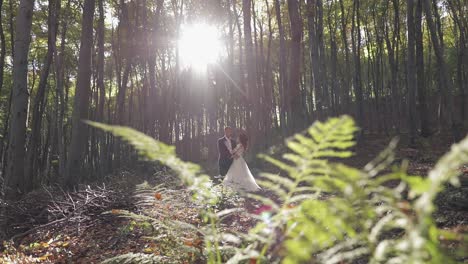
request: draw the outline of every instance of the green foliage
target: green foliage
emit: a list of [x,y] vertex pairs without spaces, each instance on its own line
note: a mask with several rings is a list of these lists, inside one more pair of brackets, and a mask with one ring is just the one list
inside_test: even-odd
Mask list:
[[132,253],[122,255],[118,256],[105,260],[107,261],[102,262],[102,264],[133,264],[137,263],[146,264],[167,263],[168,259],[161,256],[156,256],[152,254]]
[[[354,146],[354,135],[357,130],[355,123],[350,117],[331,118],[326,122],[315,122],[307,131],[307,135],[297,135],[286,143],[291,152],[283,155],[282,161],[265,155],[261,157],[281,169],[281,174],[263,173],[259,182],[272,196],[253,194],[248,195],[272,208],[258,217],[258,224],[246,234],[226,234],[219,230],[220,219],[236,211],[236,209],[215,213],[214,209],[203,210],[206,226],[200,229],[205,238],[205,248],[208,263],[221,263],[225,254],[230,258],[228,263],[236,263],[253,258],[265,263],[281,262],[286,263],[337,263],[359,259],[364,259],[371,263],[450,263],[439,242],[439,237],[456,238],[455,234],[437,229],[432,216],[435,210],[434,199],[448,181],[456,185],[460,166],[468,162],[468,138],[453,146],[450,152],[443,156],[426,178],[407,175],[405,162],[388,170],[394,160],[395,140],[372,161],[362,169],[353,168],[338,162],[337,159],[352,156],[350,148]],[[182,161],[175,157],[174,149],[129,128],[90,123],[128,141],[147,159],[161,162],[175,171],[190,190],[196,192],[196,201],[206,203],[219,201],[219,192],[212,192],[208,176],[201,174],[198,166]]]

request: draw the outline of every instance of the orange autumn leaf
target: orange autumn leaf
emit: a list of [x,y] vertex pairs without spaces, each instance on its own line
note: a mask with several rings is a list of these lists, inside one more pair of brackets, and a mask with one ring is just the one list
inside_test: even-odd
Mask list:
[[155,193],[154,197],[158,200],[161,200],[162,198],[162,197],[161,193]]

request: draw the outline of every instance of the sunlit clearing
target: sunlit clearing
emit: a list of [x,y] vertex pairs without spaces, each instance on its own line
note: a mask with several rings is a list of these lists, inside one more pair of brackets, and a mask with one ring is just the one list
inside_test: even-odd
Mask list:
[[213,26],[202,23],[196,24],[186,25],[182,27],[181,34],[178,43],[180,61],[185,68],[191,68],[198,71],[205,71],[208,65],[216,63],[222,54],[222,45],[220,39],[220,35],[217,29]]

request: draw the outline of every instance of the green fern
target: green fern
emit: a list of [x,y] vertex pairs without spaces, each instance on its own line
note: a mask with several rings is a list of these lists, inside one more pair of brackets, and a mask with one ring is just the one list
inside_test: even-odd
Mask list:
[[[228,234],[219,230],[221,218],[236,211],[236,209],[216,213],[213,207],[200,208],[207,224],[198,229],[205,237],[205,250],[207,263],[222,263],[225,253],[230,258],[227,263],[237,263],[253,258],[265,263],[337,263],[363,259],[371,263],[408,263],[413,264],[450,262],[439,244],[439,235],[454,237],[450,232],[438,230],[433,220],[434,199],[448,181],[457,184],[458,168],[468,162],[468,138],[456,145],[437,164],[426,179],[406,174],[407,162],[392,168],[391,172],[386,172],[394,161],[397,140],[392,141],[386,149],[362,169],[353,168],[333,161],[353,155],[349,149],[355,145],[354,135],[358,129],[350,117],[331,118],[326,122],[315,122],[307,131],[307,135],[297,135],[285,143],[291,151],[283,155],[282,161],[262,154],[261,157],[280,169],[281,173],[262,173],[259,182],[274,197],[254,194],[248,196],[272,207],[271,212],[262,216],[253,216],[260,221],[248,234]],[[168,146],[132,129],[89,122],[93,125],[124,139],[137,148],[140,154],[149,160],[162,162],[176,172],[189,190],[195,193],[195,202],[213,204],[220,200],[219,192],[213,192],[209,177],[201,173],[199,166],[185,162],[177,158],[173,147]],[[190,228],[196,227],[175,222],[169,229],[179,226]],[[397,186],[387,183],[390,181],[399,181]],[[405,197],[405,192],[409,193],[409,201]]]
[[[272,192],[279,198],[280,202],[256,195],[252,197],[272,206],[274,215],[259,223],[250,233],[250,244],[244,248],[239,250],[231,263],[254,256],[266,262],[274,262],[280,260],[284,263],[308,263],[312,260],[319,263],[338,263],[359,258],[367,259],[371,263],[432,263],[451,262],[439,245],[438,237],[442,232],[437,229],[432,218],[434,210],[434,197],[440,192],[447,181],[456,182],[460,166],[468,162],[468,138],[454,146],[451,151],[442,158],[426,179],[406,174],[406,162],[389,173],[381,175],[394,161],[395,140],[371,162],[361,170],[328,161],[329,158],[343,158],[352,155],[347,149],[353,145],[353,135],[357,130],[352,120],[347,116],[331,119],[325,123],[317,122],[308,130],[308,136],[299,135],[286,144],[292,152],[283,155],[284,161],[262,156],[267,160],[285,172],[285,176],[264,173],[261,184]],[[408,189],[413,200],[407,202],[402,195]],[[393,187],[386,182],[399,179],[400,185]],[[284,252],[278,256],[277,248],[283,248]]]
[[103,264],[152,264],[171,263],[169,259],[161,256],[156,256],[151,254],[133,253],[127,253],[129,254],[125,254],[108,259],[100,263]]

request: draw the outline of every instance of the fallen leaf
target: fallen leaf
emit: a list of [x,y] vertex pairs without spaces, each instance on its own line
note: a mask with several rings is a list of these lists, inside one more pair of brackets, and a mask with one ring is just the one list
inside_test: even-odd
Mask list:
[[161,200],[162,198],[162,197],[161,193],[155,193],[154,197],[158,200]]

